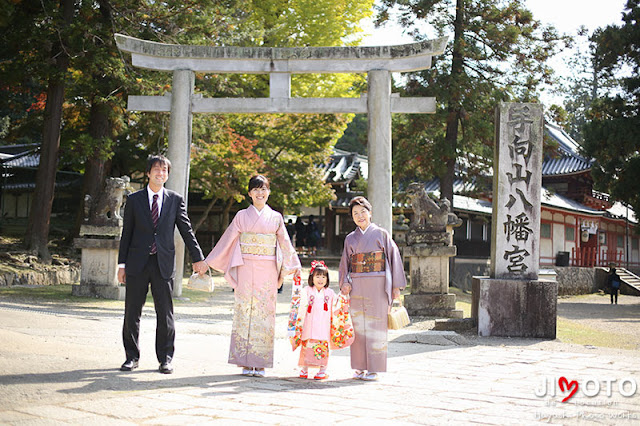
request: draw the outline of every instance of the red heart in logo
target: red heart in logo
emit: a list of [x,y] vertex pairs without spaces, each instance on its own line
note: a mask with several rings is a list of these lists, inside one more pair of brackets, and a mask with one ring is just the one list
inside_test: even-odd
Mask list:
[[573,387],[574,388],[567,397],[565,397],[562,401],[562,402],[566,402],[568,400],[577,392],[578,388],[578,383],[575,379],[570,382],[564,377],[560,377],[558,381],[558,384],[562,392],[565,392],[565,388],[566,386],[566,391],[570,391]]

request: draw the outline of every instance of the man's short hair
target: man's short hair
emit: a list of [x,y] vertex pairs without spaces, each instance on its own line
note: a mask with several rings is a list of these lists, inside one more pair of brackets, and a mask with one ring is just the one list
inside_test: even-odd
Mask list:
[[147,168],[146,173],[149,173],[154,166],[159,163],[167,166],[167,170],[169,174],[171,170],[171,163],[169,159],[162,155],[151,155],[148,157],[147,164]]

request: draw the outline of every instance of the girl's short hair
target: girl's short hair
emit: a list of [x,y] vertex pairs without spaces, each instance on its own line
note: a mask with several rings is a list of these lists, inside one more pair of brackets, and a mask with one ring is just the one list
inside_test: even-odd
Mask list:
[[251,178],[248,185],[248,192],[255,188],[260,188],[265,187],[270,190],[270,186],[269,181],[265,176],[261,175],[256,175],[252,177]]
[[372,206],[371,204],[365,197],[361,196],[357,196],[350,201],[349,205],[349,209],[350,217],[352,214],[353,207],[357,205],[365,208],[366,209],[370,212],[372,211]]
[[313,280],[313,276],[317,274],[321,274],[327,277],[326,285],[323,287],[328,288],[330,284],[329,274],[329,271],[327,267],[321,265],[317,265],[309,275],[309,286],[314,286]]

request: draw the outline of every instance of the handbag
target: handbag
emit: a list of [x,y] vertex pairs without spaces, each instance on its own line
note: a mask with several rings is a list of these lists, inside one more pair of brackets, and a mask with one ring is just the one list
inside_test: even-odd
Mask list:
[[395,330],[399,329],[409,324],[410,320],[406,309],[399,300],[394,300],[388,314],[388,328]]
[[294,351],[300,344],[301,342],[300,335],[301,337],[301,322],[298,316],[298,310],[300,305],[300,301],[302,288],[300,275],[293,279],[291,304],[289,318],[287,328],[287,335],[289,338]]
[[350,306],[350,301],[349,296],[339,293],[332,314],[330,330],[330,338],[329,343],[331,349],[340,349],[345,348],[351,345],[355,338],[355,334],[349,310]]
[[195,273],[190,276],[186,285],[186,288],[191,290],[209,292],[214,292],[214,282],[210,270],[208,270],[208,274],[201,275],[197,273]]

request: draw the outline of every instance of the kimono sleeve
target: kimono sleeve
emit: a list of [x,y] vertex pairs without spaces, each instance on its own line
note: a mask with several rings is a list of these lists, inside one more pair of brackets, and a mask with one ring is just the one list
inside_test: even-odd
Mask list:
[[339,285],[341,289],[344,284],[352,285],[352,281],[350,275],[350,257],[349,253],[350,241],[350,233],[345,239],[344,246],[339,267]]
[[205,262],[214,269],[225,274],[225,277],[234,289],[237,282],[237,273],[236,268],[244,264],[240,249],[239,238],[241,231],[239,225],[238,213],[237,214],[215,246],[205,259]]
[[276,233],[277,240],[278,256],[282,258],[277,260],[279,264],[281,261],[280,274],[280,279],[298,269],[301,269],[301,263],[296,252],[296,251],[291,242],[282,216],[278,214],[279,218],[279,224]]
[[406,286],[406,278],[404,270],[404,263],[399,249],[388,232],[384,232],[384,240],[387,263],[390,271],[392,284],[392,288],[397,288],[404,289]]

